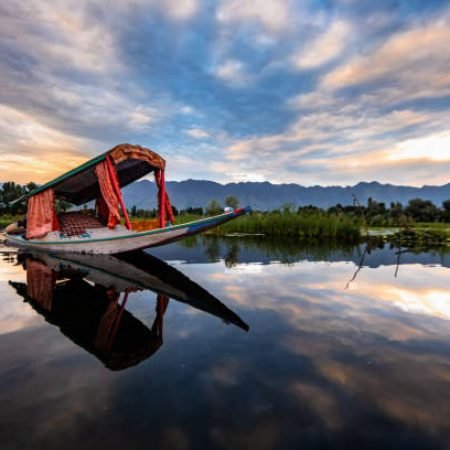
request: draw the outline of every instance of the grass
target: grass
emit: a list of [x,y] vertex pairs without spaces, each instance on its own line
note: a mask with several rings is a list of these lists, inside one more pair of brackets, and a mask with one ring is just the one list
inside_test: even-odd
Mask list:
[[373,237],[382,237],[390,242],[407,246],[433,246],[450,245],[450,223],[431,223],[419,222],[411,224],[407,227],[369,227],[369,235]]
[[438,228],[411,228],[403,230],[391,237],[391,241],[396,241],[407,246],[419,246],[442,245],[450,244],[450,230],[447,228]]
[[[273,212],[269,213],[253,212],[237,219],[226,223],[209,231],[208,234],[212,234],[218,236],[234,233],[245,234],[262,234],[273,237],[293,237],[306,240],[326,238],[332,240],[339,240],[347,242],[357,242],[360,238],[360,224],[355,219],[342,215],[319,212],[299,214],[287,211],[282,212]],[[197,220],[202,218],[202,216],[189,214],[176,215],[175,224],[181,224]],[[135,223],[137,228],[143,227],[148,219],[143,219],[133,218],[131,222]]]
[[450,233],[450,223],[434,222],[418,222],[413,224],[412,228],[415,229],[430,229],[445,230]]
[[262,234],[274,237],[293,237],[306,240],[313,239],[326,238],[332,240],[352,241],[353,242],[358,241],[360,237],[360,224],[354,220],[342,215],[319,213],[298,214],[290,212],[275,212],[269,213],[253,212],[242,217],[236,220],[231,221],[219,227],[212,230],[212,234],[221,235],[233,233],[252,234]]

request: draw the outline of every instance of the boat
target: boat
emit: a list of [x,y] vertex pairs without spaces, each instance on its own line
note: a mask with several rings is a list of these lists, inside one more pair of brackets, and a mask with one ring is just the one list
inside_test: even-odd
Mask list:
[[[24,300],[49,323],[58,327],[62,334],[99,359],[109,370],[121,370],[134,366],[153,355],[163,344],[163,321],[171,299],[216,317],[245,331],[250,327],[235,313],[214,296],[175,268],[142,250],[115,256],[110,255],[50,254],[44,252],[18,253],[17,259],[26,272],[26,283],[12,281],[8,282]],[[133,293],[148,290],[156,293],[155,317],[149,327],[125,308],[133,300]]]
[[[138,145],[120,144],[74,169],[39,187],[12,202],[27,201],[27,216],[23,227],[9,226],[6,230],[6,244],[39,251],[84,253],[93,254],[115,254],[168,244],[205,231],[237,218],[251,211],[250,207],[231,210],[218,215],[182,224],[176,224],[172,208],[165,184],[165,160],[152,150]],[[158,214],[157,223],[144,230],[134,230],[122,197],[121,188],[126,186],[153,171],[158,191]],[[95,214],[88,215],[82,210],[56,214],[55,200],[62,200],[78,206],[95,201]]]

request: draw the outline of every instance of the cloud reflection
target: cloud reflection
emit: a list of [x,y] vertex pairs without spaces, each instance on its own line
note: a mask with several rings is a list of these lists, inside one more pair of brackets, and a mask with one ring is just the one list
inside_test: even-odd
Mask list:
[[[72,435],[76,444],[82,442],[88,430],[96,430],[90,442],[96,445],[116,443],[130,434],[132,444],[159,442],[162,448],[297,448],[300,442],[304,448],[330,447],[341,448],[432,449],[444,448],[450,437],[448,396],[450,391],[450,326],[446,306],[449,290],[449,268],[416,264],[402,264],[396,279],[394,266],[377,263],[375,268],[364,267],[348,290],[344,286],[356,268],[353,262],[304,261],[288,264],[237,264],[227,267],[224,262],[188,264],[178,262],[184,273],[218,295],[249,322],[251,329],[248,335],[230,327],[220,327],[205,314],[185,314],[182,307],[175,305],[167,322],[165,352],[158,353],[152,361],[120,374],[100,373],[85,355],[67,347],[44,327],[4,335],[0,341],[0,353],[5,369],[0,371],[0,380],[5,385],[11,369],[26,368],[29,377],[13,377],[8,392],[1,392],[0,400],[9,400],[14,414],[25,419],[33,416],[31,436],[45,443],[49,435]],[[19,346],[23,339],[39,343],[37,347]],[[48,341],[53,345],[44,353],[38,347]],[[8,354],[6,349],[18,347],[17,355]],[[143,300],[138,313],[148,309]],[[16,431],[22,425],[19,420],[13,427]],[[375,250],[369,257],[377,259]]]

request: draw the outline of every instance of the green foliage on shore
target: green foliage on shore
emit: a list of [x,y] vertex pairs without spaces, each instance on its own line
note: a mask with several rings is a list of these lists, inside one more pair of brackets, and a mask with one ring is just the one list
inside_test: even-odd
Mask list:
[[437,246],[440,246],[450,244],[450,227],[429,227],[431,228],[417,226],[417,227],[408,228],[400,230],[399,232],[389,237],[388,240],[393,243],[397,243],[407,247]]
[[12,205],[9,203],[17,199],[23,195],[30,192],[38,186],[34,183],[29,183],[25,185],[21,185],[14,182],[6,182],[1,185],[0,191],[0,216],[14,215],[24,214],[26,211],[26,206],[25,201],[19,202]]
[[296,237],[300,239],[311,239],[326,238],[332,240],[350,241],[353,242],[360,240],[360,222],[351,217],[341,214],[326,213],[322,211],[306,212],[297,213],[286,209],[284,211],[267,213],[253,212],[238,219],[227,223],[211,231],[217,235],[233,233],[252,234],[263,234],[275,237]]
[[6,214],[4,215],[0,215],[0,231],[4,228],[10,224],[18,221],[20,217],[20,216]]
[[382,202],[379,202],[369,198],[366,206],[358,204],[347,206],[337,205],[327,210],[330,212],[340,212],[349,215],[359,215],[368,226],[373,227],[408,227],[417,222],[440,223],[450,223],[450,200],[444,201],[441,207],[436,206],[430,201],[417,198],[410,200],[406,206],[398,202],[391,202],[389,206]]
[[[208,233],[218,236],[232,233],[247,234],[262,234],[273,237],[293,237],[306,240],[326,238],[330,240],[339,240],[347,242],[356,242],[360,239],[361,222],[353,217],[349,217],[343,214],[330,214],[323,211],[303,212],[297,213],[287,209],[268,213],[260,212],[253,212],[231,221],[209,231]],[[176,216],[175,220],[176,224],[188,223],[206,217],[196,214],[183,213]]]

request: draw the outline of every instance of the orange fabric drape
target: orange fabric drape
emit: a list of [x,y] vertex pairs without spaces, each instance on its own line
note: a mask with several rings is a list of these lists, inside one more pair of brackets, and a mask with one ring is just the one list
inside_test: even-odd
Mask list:
[[110,177],[114,191],[119,201],[125,220],[127,229],[131,230],[131,223],[129,219],[127,210],[123,200],[121,192],[116,169],[112,158],[108,155],[106,158],[106,163],[110,176]]
[[42,192],[34,195],[28,200],[27,215],[27,226],[26,239],[39,238],[44,236],[48,233],[59,229],[59,224],[56,216],[55,207],[54,189],[47,189]]
[[95,168],[99,184],[102,197],[109,211],[108,222],[107,224],[109,228],[114,228],[120,221],[119,206],[119,200],[115,192],[106,161],[104,161],[97,164]]
[[38,305],[47,311],[52,311],[53,292],[56,282],[56,277],[54,272],[43,263],[37,260],[27,259],[26,263],[27,281],[27,292],[28,296],[38,303]]

